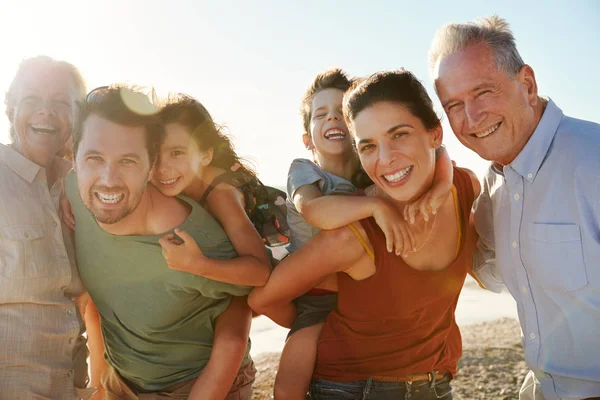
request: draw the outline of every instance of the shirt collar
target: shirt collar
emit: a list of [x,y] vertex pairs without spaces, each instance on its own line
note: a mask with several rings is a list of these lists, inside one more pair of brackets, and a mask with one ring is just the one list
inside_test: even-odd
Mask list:
[[[8,145],[0,144],[0,161],[2,161],[18,175],[29,183],[32,183],[38,173],[43,167],[40,166],[27,158],[10,146]],[[67,172],[71,169],[71,163],[56,156],[53,161],[53,167],[57,169],[59,176],[66,176]]]
[[525,146],[513,161],[508,165],[515,171],[532,184],[548,152],[563,116],[562,110],[550,99],[549,99],[541,119]]

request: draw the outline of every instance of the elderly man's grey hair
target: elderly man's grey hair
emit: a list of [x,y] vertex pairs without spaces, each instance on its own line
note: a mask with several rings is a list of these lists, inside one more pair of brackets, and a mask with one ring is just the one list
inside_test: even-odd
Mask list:
[[[9,89],[5,96],[6,113],[7,116],[16,105],[23,78],[28,70],[33,68],[52,69],[61,69],[69,73],[71,77],[71,101],[74,115],[77,103],[85,100],[86,91],[86,87],[84,79],[78,69],[73,65],[67,62],[54,59],[48,56],[42,55],[25,59],[21,62],[13,80],[10,85]],[[10,130],[11,141],[16,142],[16,134],[14,128],[11,123]]]
[[430,73],[433,74],[438,61],[448,56],[461,51],[470,46],[482,43],[487,44],[493,53],[495,58],[497,68],[510,76],[514,76],[520,70],[524,63],[517,49],[514,37],[507,22],[496,15],[480,18],[474,22],[464,23],[450,23],[439,28],[435,35],[429,51],[429,61]]

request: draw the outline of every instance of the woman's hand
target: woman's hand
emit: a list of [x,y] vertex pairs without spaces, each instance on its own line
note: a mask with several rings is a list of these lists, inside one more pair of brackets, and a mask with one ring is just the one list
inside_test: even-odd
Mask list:
[[384,201],[378,202],[373,212],[373,218],[384,234],[386,239],[386,247],[389,253],[395,251],[395,255],[401,255],[405,258],[410,251],[414,251],[415,247],[415,241],[414,236],[407,223],[396,209]]
[[63,222],[67,227],[73,231],[75,230],[75,219],[70,202],[64,192],[63,192],[61,196],[59,205],[60,209],[60,215]]
[[190,272],[193,268],[193,273],[197,275],[202,275],[198,268],[203,264],[201,260],[205,257],[193,238],[186,232],[178,228],[179,229],[175,229],[175,234],[167,234],[158,241],[162,248],[162,253],[170,269],[185,272]]

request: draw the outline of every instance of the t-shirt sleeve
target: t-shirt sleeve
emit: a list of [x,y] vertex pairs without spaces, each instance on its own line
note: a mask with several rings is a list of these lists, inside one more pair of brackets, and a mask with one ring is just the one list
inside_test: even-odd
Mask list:
[[309,160],[305,159],[297,159],[292,162],[288,173],[287,190],[288,199],[289,198],[291,202],[296,192],[300,187],[317,183],[321,191],[324,181],[324,176],[322,170],[315,164]]

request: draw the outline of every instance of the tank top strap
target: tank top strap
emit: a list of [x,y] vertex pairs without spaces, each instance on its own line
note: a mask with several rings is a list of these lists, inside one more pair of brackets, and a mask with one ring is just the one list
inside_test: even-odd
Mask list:
[[349,224],[348,227],[355,235],[370,257],[374,262],[375,258],[375,255],[373,251],[369,245],[366,240],[354,225],[355,224]]

